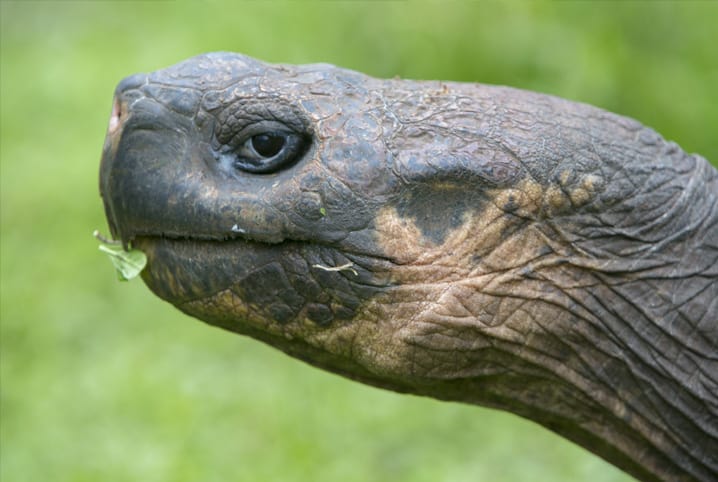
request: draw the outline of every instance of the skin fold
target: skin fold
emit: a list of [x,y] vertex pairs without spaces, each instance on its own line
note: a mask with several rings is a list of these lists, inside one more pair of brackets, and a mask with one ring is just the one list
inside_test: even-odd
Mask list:
[[101,165],[100,188],[112,235],[147,254],[149,262],[141,277],[153,292],[186,313],[214,325],[267,342],[294,357],[361,382],[397,391],[499,408],[533,420],[592,451],[641,480],[716,480],[718,469],[718,172],[699,155],[689,155],[640,123],[584,104],[511,88],[474,84],[377,79],[329,65],[270,65],[238,54],[218,53],[196,57],[166,69],[127,78],[118,86]]

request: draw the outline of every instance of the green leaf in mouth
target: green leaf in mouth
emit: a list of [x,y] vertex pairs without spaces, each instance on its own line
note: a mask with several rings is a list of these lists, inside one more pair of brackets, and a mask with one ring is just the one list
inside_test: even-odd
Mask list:
[[96,230],[94,235],[101,243],[98,249],[107,254],[116,270],[119,281],[128,281],[138,276],[147,264],[147,257],[143,252],[137,249],[133,249],[125,250],[121,242],[105,238]]

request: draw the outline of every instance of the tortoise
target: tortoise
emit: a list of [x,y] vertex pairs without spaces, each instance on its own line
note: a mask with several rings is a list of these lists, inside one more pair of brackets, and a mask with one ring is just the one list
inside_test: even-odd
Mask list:
[[149,261],[141,277],[156,295],[188,314],[216,326],[260,340],[313,365],[376,387],[506,410],[532,420],[590,450],[642,481],[718,479],[718,172],[702,156],[687,153],[637,121],[584,104],[509,87],[438,81],[384,80],[329,65],[272,65],[235,53],[209,53],[152,73],[127,77],[117,87],[100,169],[100,189],[111,233],[125,245],[145,251]]

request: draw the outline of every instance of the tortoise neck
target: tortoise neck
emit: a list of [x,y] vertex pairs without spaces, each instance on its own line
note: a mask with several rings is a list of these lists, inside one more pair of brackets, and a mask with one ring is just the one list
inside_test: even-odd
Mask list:
[[[581,298],[583,305],[600,304],[599,299],[618,300],[611,306],[589,308],[598,318],[571,317],[572,331],[555,334],[533,335],[522,345],[498,342],[496,347],[517,354],[511,362],[512,374],[498,377],[487,385],[485,379],[477,379],[470,392],[479,394],[479,399],[470,401],[508,410],[537,422],[584,447],[641,480],[685,481],[694,480],[709,481],[718,479],[718,361],[715,337],[701,336],[701,332],[680,333],[679,320],[666,315],[658,322],[645,314],[653,306],[660,306],[648,293],[637,294],[630,283],[619,286],[600,285],[591,295]],[[711,305],[699,295],[683,306],[685,316],[701,319],[694,311]],[[674,293],[678,288],[669,289],[658,282],[653,287],[653,293]],[[707,295],[718,290],[714,284],[701,287]],[[565,312],[552,318],[557,325],[566,319]],[[639,304],[627,300],[643,299],[643,314],[638,314]],[[618,319],[613,313],[632,313],[625,319]],[[600,290],[611,290],[611,298]]]
[[683,379],[671,378],[654,366],[639,360],[639,356],[633,353],[622,360],[603,352],[600,347],[583,345],[574,352],[581,361],[579,369],[567,366],[567,359],[535,360],[523,353],[521,361],[511,360],[511,373],[488,373],[477,377],[442,381],[410,390],[436,398],[465,402],[509,411],[538,423],[560,435],[569,439],[642,481],[715,481],[718,473],[718,401],[714,384],[712,393],[694,393],[699,382],[687,376]]

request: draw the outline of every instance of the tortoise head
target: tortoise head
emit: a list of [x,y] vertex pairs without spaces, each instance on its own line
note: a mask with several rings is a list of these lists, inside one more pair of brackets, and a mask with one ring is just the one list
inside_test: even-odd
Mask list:
[[[717,459],[701,447],[686,457],[672,439],[716,441],[694,427],[695,413],[716,414],[716,326],[718,219],[718,174],[702,157],[689,155],[635,121],[582,104],[515,89],[468,84],[377,79],[328,65],[273,66],[236,54],[219,53],[200,56],[151,74],[131,76],[118,85],[101,165],[100,186],[112,235],[145,252],[150,262],[141,276],[153,292],[185,312],[212,324],[262,340],[312,364],[379,387],[507,409],[550,427],[643,479],[687,473],[698,474]],[[676,394],[655,399],[657,365],[664,388]],[[680,382],[685,373],[695,373],[694,383]]]
[[[499,187],[514,184],[523,170],[509,151],[481,133],[455,131],[411,120],[430,114],[431,102],[441,105],[456,101],[464,86],[428,85],[382,81],[329,65],[273,66],[240,55],[221,53],[200,56],[161,71],[129,77],[118,85],[101,167],[101,191],[112,234],[147,253],[150,262],[142,278],[156,294],[186,312],[208,322],[264,340],[300,358],[369,382],[401,388],[417,367],[406,366],[406,341],[396,339],[415,309],[386,297],[398,288],[424,280],[446,283],[475,268],[463,265],[471,258],[476,266],[482,250],[446,256],[447,243],[456,246]],[[445,258],[449,266],[427,265],[427,256]],[[403,274],[395,272],[398,265],[411,268]],[[498,222],[490,236],[497,237]]]

